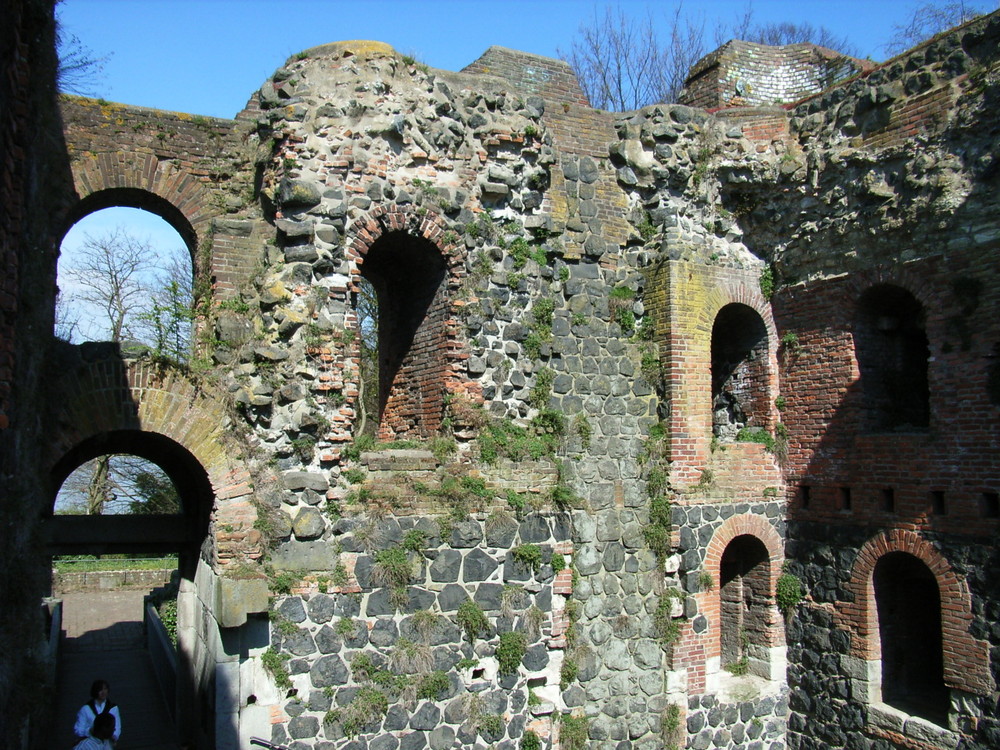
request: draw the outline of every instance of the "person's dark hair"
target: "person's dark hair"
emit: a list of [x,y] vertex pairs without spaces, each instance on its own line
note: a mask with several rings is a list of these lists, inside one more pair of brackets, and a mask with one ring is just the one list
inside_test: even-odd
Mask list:
[[109,713],[96,715],[91,731],[91,733],[95,738],[103,740],[111,739],[115,733],[116,721],[114,715]]
[[105,687],[110,691],[110,685],[107,681],[102,679],[98,679],[93,682],[90,690],[90,694],[91,698],[96,699],[100,691]]

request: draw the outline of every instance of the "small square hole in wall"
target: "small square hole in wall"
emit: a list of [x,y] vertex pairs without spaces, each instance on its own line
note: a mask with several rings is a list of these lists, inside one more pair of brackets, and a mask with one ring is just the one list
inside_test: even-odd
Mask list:
[[895,505],[894,488],[885,488],[881,490],[881,507],[884,512],[895,513]]
[[808,485],[801,485],[799,488],[799,497],[800,507],[803,509],[809,509],[811,498],[811,487]]
[[852,497],[851,488],[847,487],[841,487],[839,490],[839,509],[845,511],[850,511],[852,507]]
[[1000,495],[996,492],[983,492],[980,501],[980,512],[983,518],[1000,518]]
[[527,687],[530,689],[536,689],[545,687],[547,683],[547,679],[544,677],[537,677],[533,678],[529,678],[527,681]]
[[946,515],[946,504],[944,491],[940,490],[932,490],[930,494],[931,506],[931,510],[934,515]]
[[485,679],[485,667],[473,668],[471,675],[472,680],[480,680]]

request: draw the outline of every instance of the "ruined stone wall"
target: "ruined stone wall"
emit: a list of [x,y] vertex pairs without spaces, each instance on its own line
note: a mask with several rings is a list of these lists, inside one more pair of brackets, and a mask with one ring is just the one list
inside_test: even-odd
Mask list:
[[54,675],[45,649],[46,625],[41,599],[46,590],[46,562],[41,541],[38,509],[43,491],[39,481],[46,409],[44,355],[48,344],[43,333],[51,330],[54,304],[55,234],[47,218],[60,210],[68,175],[55,98],[56,60],[54,46],[55,26],[51,2],[16,0],[5,5],[0,40],[0,306],[0,498],[4,518],[0,535],[0,594],[6,603],[0,616],[0,638],[19,647],[7,650],[0,666],[0,730],[13,747],[43,747]]
[[[792,112],[792,128],[806,148],[806,173],[799,189],[798,207],[809,208],[810,220],[785,227],[787,243],[774,259],[789,283],[774,294],[775,318],[782,335],[782,391],[788,402],[782,417],[789,429],[790,569],[802,577],[811,599],[789,625],[791,702],[790,743],[806,746],[813,741],[874,747],[884,739],[905,747],[990,746],[996,743],[995,715],[989,697],[996,679],[995,667],[985,655],[993,638],[986,624],[997,605],[997,591],[983,574],[993,565],[990,541],[996,534],[996,435],[991,426],[997,407],[989,361],[997,337],[993,291],[996,199],[989,185],[997,133],[990,114],[995,96],[997,20],[994,16],[924,45],[865,78],[802,105]],[[932,571],[941,596],[943,675],[950,698],[933,723],[905,711],[879,708],[883,651],[871,585],[874,560],[891,553],[911,555]],[[903,370],[925,369],[928,421],[916,424],[906,402],[897,406],[911,417],[888,427],[876,420],[871,393],[875,372],[866,364],[864,308],[874,288],[886,299],[913,300],[926,348],[924,363]],[[920,399],[920,391],[900,380],[893,392]],[[885,367],[881,377],[897,377]]]
[[[338,43],[303,51],[274,73],[235,121],[217,121],[69,98],[63,102],[77,195],[52,209],[55,236],[83,213],[108,205],[135,205],[164,215],[189,242],[202,284],[197,358],[206,382],[144,374],[110,394],[136,411],[66,417],[64,453],[88,436],[123,425],[188,443],[212,479],[213,503],[196,572],[181,586],[181,642],[217,720],[204,739],[233,749],[260,735],[304,749],[367,744],[383,748],[521,743],[527,731],[571,747],[768,747],[986,747],[996,744],[992,623],[999,600],[990,577],[997,520],[995,327],[997,17],[981,20],[789,109],[761,106],[708,112],[674,104],[617,114],[589,110],[561,63],[494,47],[461,74],[431,70],[376,42]],[[883,560],[906,562],[938,591],[947,705],[930,720],[883,702],[877,577]],[[378,414],[363,411],[361,295],[365,281],[379,289],[390,311]],[[892,401],[893,357],[871,355],[884,333],[919,378],[903,380],[912,398]],[[50,284],[55,255],[39,242],[40,277]],[[19,344],[28,387],[38,378],[35,357]],[[17,311],[27,327],[44,315]]]

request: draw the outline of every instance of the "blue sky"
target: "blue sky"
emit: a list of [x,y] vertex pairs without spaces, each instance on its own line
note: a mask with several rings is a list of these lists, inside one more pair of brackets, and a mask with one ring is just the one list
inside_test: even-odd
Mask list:
[[[410,54],[433,67],[456,71],[478,58],[491,44],[556,57],[559,49],[568,50],[581,23],[586,23],[606,4],[582,0],[347,0],[63,0],[57,10],[67,33],[74,34],[98,57],[110,55],[95,94],[112,101],[211,116],[234,117],[250,96],[289,56],[310,47],[339,40],[372,39],[392,44],[400,53]],[[904,22],[924,0],[752,0],[754,21],[761,23],[788,21],[826,27],[839,36],[848,36],[863,56],[885,60],[884,46],[896,24]],[[707,29],[742,15],[748,0],[686,0],[684,11],[695,16],[703,13]],[[648,12],[665,22],[675,5],[672,1],[621,0],[616,5],[636,17]],[[982,0],[975,5],[996,7],[992,0]]]
[[[62,0],[57,9],[66,34],[77,36],[95,57],[108,57],[102,75],[95,83],[94,96],[128,104],[227,118],[237,115],[252,94],[287,58],[309,47],[340,40],[371,39],[385,42],[433,67],[457,71],[477,59],[491,44],[553,57],[570,48],[581,24],[589,23],[607,4],[588,0],[324,0]],[[752,0],[755,23],[788,21],[822,26],[852,42],[862,56],[885,60],[884,43],[924,0]],[[151,214],[131,209],[109,209],[83,218],[63,240],[61,267],[69,262],[86,233],[99,236],[122,224],[166,253],[183,250],[183,243],[169,225]],[[684,13],[704,18],[709,37],[705,50],[714,48],[711,29],[746,12],[747,0],[686,0]],[[621,0],[615,4],[628,14],[639,17],[649,13],[665,26],[676,4],[670,0]],[[979,8],[997,7],[995,0],[972,1]],[[60,284],[69,286],[69,279],[61,273]]]

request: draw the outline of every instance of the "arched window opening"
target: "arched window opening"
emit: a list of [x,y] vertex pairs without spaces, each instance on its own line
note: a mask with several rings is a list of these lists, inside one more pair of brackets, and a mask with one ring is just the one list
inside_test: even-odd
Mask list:
[[180,493],[164,470],[148,459],[130,454],[105,454],[84,462],[67,477],[57,493],[54,511],[55,515],[157,515],[182,513]]
[[881,692],[883,702],[913,715],[917,715],[940,724],[946,724],[950,698],[943,680],[943,662],[940,591],[936,579],[928,567],[915,556],[902,552],[892,552],[879,559],[873,573],[874,592],[877,606],[882,663],[882,681]]
[[186,240],[166,221],[145,210],[118,207],[96,211],[83,217],[67,233],[62,241],[58,269],[59,293],[57,299],[55,335],[74,344],[89,341],[113,341],[134,352],[149,352],[156,356],[184,363],[190,356],[193,297],[193,276],[191,259]]
[[[377,364],[377,377],[372,375],[363,383],[362,404],[371,403],[373,411],[362,416],[362,425],[373,422],[378,425],[378,436],[384,439],[432,436],[440,425],[447,365],[446,352],[448,310],[443,282],[446,274],[445,260],[436,246],[425,240],[399,232],[391,232],[377,240],[368,252],[361,267],[362,280],[353,299],[360,327],[362,360],[368,349],[369,362]],[[373,398],[367,391],[377,386],[377,397]],[[369,350],[372,343],[378,347],[374,353]]]
[[769,402],[767,392],[767,361],[768,343],[766,326],[758,313],[747,305],[729,304],[720,311],[713,326],[711,352],[712,384],[713,435],[721,441],[734,441],[743,428],[766,428]]
[[741,535],[733,539],[726,548],[720,563],[720,598],[721,660],[723,667],[735,674],[752,674],[766,678],[770,676],[768,627],[770,623],[769,609],[769,588],[770,576],[768,551],[763,542],[752,535]]
[[859,301],[854,336],[868,426],[872,430],[902,430],[927,427],[929,423],[928,342],[925,330],[925,315],[922,306],[909,291],[893,285],[878,285],[868,290]]

